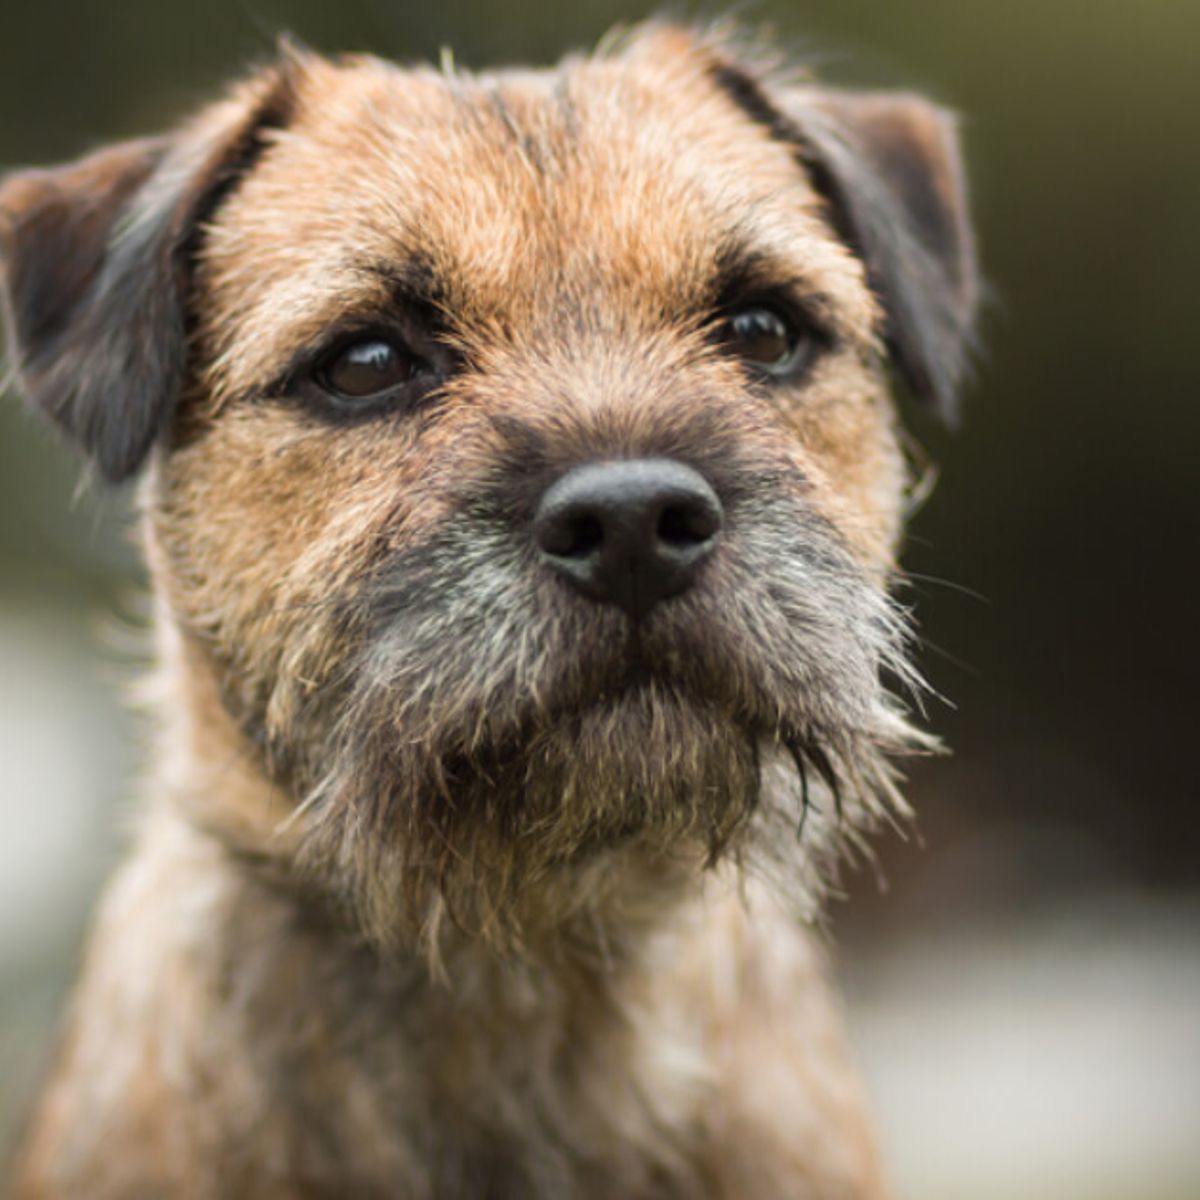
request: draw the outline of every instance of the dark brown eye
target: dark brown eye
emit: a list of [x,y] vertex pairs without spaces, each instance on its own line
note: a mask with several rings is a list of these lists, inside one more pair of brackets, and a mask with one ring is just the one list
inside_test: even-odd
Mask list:
[[773,308],[762,306],[751,306],[729,315],[720,331],[722,340],[728,350],[756,369],[774,377],[786,376],[794,373],[806,363],[812,344],[811,335],[798,330]]
[[428,365],[411,353],[381,338],[368,338],[345,346],[316,373],[316,380],[323,388],[341,398],[354,400],[374,398],[394,388],[408,383],[428,369]]

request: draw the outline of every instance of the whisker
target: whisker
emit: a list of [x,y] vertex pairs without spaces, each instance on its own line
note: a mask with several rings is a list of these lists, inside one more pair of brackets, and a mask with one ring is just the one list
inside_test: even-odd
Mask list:
[[938,587],[962,595],[991,607],[993,602],[990,597],[969,586],[949,579],[903,569],[897,572],[895,578],[897,584],[901,586],[907,583],[923,583]]

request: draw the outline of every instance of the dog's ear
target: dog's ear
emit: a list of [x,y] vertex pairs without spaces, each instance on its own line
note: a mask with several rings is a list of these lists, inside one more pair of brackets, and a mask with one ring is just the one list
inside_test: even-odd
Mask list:
[[959,389],[970,358],[980,285],[955,119],[950,113],[917,94],[847,91],[804,85],[780,86],[719,55],[711,71],[715,83],[754,121],[791,146],[826,205],[837,234],[861,257],[884,313],[889,350],[902,378],[917,397],[932,402],[947,420],[956,416]]
[[0,295],[8,329],[8,355],[21,391],[80,445],[103,477],[115,483],[136,471],[167,422],[184,383],[190,262],[201,230],[231,187],[253,165],[266,129],[285,125],[291,108],[298,58],[292,55],[238,88],[173,135],[119,144],[62,167],[21,171],[0,182]]
[[968,365],[979,293],[979,272],[969,217],[955,117],[918,95],[813,89],[796,89],[788,108],[802,133],[801,156],[819,191],[825,196],[838,232],[862,257],[886,315],[888,344],[903,378],[918,397],[931,401],[948,420],[957,414],[959,387]]

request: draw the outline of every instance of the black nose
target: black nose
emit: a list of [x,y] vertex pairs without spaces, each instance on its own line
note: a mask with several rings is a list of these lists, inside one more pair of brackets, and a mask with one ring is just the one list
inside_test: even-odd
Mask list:
[[594,463],[574,468],[554,483],[542,496],[534,520],[534,538],[545,562],[587,596],[616,605],[638,619],[657,602],[689,588],[701,563],[712,552],[723,524],[723,510],[715,491],[696,470],[670,459],[644,459]]

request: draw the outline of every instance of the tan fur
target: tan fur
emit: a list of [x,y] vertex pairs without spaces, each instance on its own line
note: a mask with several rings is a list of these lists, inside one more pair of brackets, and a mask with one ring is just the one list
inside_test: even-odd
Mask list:
[[[754,119],[757,85],[801,125],[823,94],[745,67],[721,40],[650,25],[601,54],[542,72],[471,75],[296,53],[191,122],[146,185],[173,196],[172,254],[188,254],[186,375],[140,484],[144,542],[159,603],[158,740],[138,842],[102,905],[62,1048],[21,1157],[18,1197],[232,1197],[881,1198],[886,1190],[816,943],[806,925],[842,845],[901,807],[884,754],[927,746],[879,685],[880,668],[903,672],[901,618],[887,600],[907,481],[883,368],[885,315],[863,260],[842,237],[787,137]],[[724,548],[692,591],[662,604],[637,632],[655,675],[626,691],[623,615],[570,593],[531,564],[520,537],[524,477],[592,460],[661,455],[701,464],[738,502]],[[457,357],[432,409],[337,423],[275,385],[339,321],[391,312],[399,269],[414,262],[438,282],[439,350]],[[708,336],[723,253],[744,245],[812,309],[830,344],[794,386],[760,386]],[[23,310],[21,249],[49,221],[44,177],[0,190],[9,223],[11,309],[28,390],[38,400],[37,313]],[[916,144],[950,205],[960,203],[952,152],[932,135]],[[112,157],[122,199],[146,177],[144,159]],[[41,401],[63,424],[82,423],[84,395]]]

